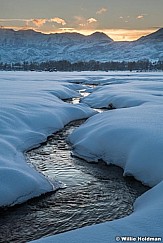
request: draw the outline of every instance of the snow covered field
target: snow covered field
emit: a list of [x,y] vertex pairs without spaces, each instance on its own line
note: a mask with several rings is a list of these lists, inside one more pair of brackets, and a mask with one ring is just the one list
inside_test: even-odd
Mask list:
[[[0,205],[11,205],[25,201],[28,199],[46,192],[54,190],[59,186],[59,182],[52,182],[37,172],[26,164],[23,154],[24,151],[46,140],[47,136],[60,129],[66,124],[72,120],[90,117],[82,126],[77,129],[70,135],[69,139],[73,146],[74,152],[77,156],[81,157],[89,161],[97,161],[102,158],[107,164],[112,163],[122,167],[124,170],[124,175],[132,175],[145,184],[152,186],[153,188],[136,200],[134,207],[134,213],[127,217],[114,221],[88,227],[46,238],[42,238],[37,242],[74,243],[78,242],[85,243],[101,243],[116,242],[115,236],[148,237],[163,237],[162,224],[163,226],[163,212],[162,208],[163,202],[163,110],[163,73],[123,73],[119,72],[115,73],[91,72],[68,73],[0,72],[0,191],[1,195],[0,200]],[[87,97],[83,98],[81,104],[73,105],[64,102],[60,99],[64,99],[79,96],[77,90],[82,88],[82,84],[75,84],[75,82],[81,83],[98,84],[99,86],[88,90],[92,93]],[[96,114],[89,106],[97,108],[102,107],[109,107],[109,105],[118,109],[105,112],[101,114]],[[122,238],[117,238],[117,241],[122,241]],[[154,239],[149,242],[156,242]]]
[[[70,135],[69,139],[73,146],[74,152],[76,155],[88,161],[97,161],[102,158],[107,164],[111,163],[120,166],[124,169],[124,175],[132,175],[139,180],[153,188],[137,199],[134,205],[134,211],[130,216],[117,220],[76,230],[47,238],[42,238],[36,242],[51,242],[60,243],[69,242],[74,243],[78,242],[85,243],[104,243],[121,241],[125,241],[125,236],[129,236],[131,241],[139,241],[161,242],[163,235],[162,227],[163,223],[163,212],[162,208],[163,202],[163,134],[163,73],[110,73],[106,74],[98,73],[83,73],[82,76],[88,78],[82,82],[102,84],[97,88],[89,90],[93,93],[82,99],[82,102],[96,108],[103,107],[107,107],[111,105],[117,109],[98,114],[88,119],[87,122],[78,128]],[[143,237],[142,239],[137,237]]]

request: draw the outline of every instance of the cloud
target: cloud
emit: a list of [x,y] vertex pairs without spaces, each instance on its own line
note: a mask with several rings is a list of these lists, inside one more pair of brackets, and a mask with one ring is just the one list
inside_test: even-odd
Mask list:
[[107,12],[107,8],[102,8],[100,9],[95,13],[99,15],[103,13]]
[[86,24],[82,23],[78,25],[82,27],[86,26]]
[[65,20],[61,18],[56,17],[49,20],[51,21],[48,22],[54,22],[62,25],[66,25],[66,21]]
[[[38,27],[40,27],[44,24],[48,22],[51,23],[49,22],[54,22],[58,24],[65,25],[66,25],[66,23],[64,19],[57,17],[49,19],[33,19],[32,22]],[[30,20],[26,20],[29,22],[27,22],[29,25]]]
[[93,24],[97,22],[98,21],[94,18],[92,18],[92,17],[87,19],[81,16],[74,16],[75,20],[76,27],[77,29],[77,26],[88,28],[88,26]]
[[149,14],[144,13],[136,17],[138,19],[145,19],[143,18]]
[[87,20],[87,21],[89,24],[97,22],[98,21],[94,18],[90,18],[88,19]]
[[[66,21],[64,19],[57,17],[55,17],[50,19],[44,18],[40,18],[36,19],[38,18],[32,19],[0,19],[0,22],[4,23],[19,22],[19,25],[23,23],[24,23],[27,28],[28,26],[31,27],[33,26],[33,24],[37,27],[39,28],[43,26],[43,25],[47,23],[51,23],[55,22],[55,23],[63,25],[63,26],[66,25]],[[10,23],[9,25],[11,25]]]
[[[47,19],[33,19],[32,22],[38,27],[40,27],[47,22]],[[29,22],[32,20],[27,20],[26,22],[29,26]]]
[[137,15],[137,19],[143,19],[145,17],[143,15],[139,15],[138,17]]

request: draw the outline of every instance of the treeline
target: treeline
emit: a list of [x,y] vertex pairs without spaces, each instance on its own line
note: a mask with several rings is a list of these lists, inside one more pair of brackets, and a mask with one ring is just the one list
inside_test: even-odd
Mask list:
[[163,61],[152,62],[148,60],[134,61],[127,62],[125,61],[122,62],[112,61],[107,62],[91,61],[86,62],[82,61],[72,63],[66,60],[61,60],[63,61],[49,61],[38,63],[40,62],[25,62],[27,61],[16,63],[10,63],[12,64],[4,63],[0,62],[0,70],[11,71],[51,71],[49,72],[58,71],[118,71],[116,70],[123,71],[156,71],[163,70]]

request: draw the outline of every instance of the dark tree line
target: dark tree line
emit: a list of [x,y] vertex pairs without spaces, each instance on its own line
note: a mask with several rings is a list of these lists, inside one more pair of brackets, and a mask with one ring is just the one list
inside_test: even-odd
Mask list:
[[51,71],[49,72],[58,71],[118,71],[116,70],[123,71],[154,71],[163,70],[163,61],[152,62],[148,60],[132,61],[128,62],[124,61],[122,62],[114,61],[104,62],[104,63],[97,61],[90,61],[86,62],[82,61],[72,63],[66,60],[63,60],[59,61],[49,61],[38,63],[40,62],[27,62],[27,61],[16,63],[9,64],[7,63],[0,63],[0,70],[13,71]]

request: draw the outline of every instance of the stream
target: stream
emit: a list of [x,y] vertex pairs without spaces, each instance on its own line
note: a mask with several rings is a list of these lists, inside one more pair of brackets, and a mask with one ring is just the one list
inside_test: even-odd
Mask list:
[[[0,223],[0,242],[4,243],[9,242],[21,243],[47,236],[67,231],[85,226],[99,223],[124,217],[132,213],[133,209],[133,204],[136,198],[150,188],[144,186],[132,177],[123,177],[123,170],[117,166],[111,165],[107,165],[103,162],[95,163],[88,163],[81,159],[72,156],[71,145],[67,143],[67,137],[76,128],[82,124],[85,120],[79,120],[70,123],[62,130],[48,137],[47,141],[37,148],[29,151],[25,154],[28,163],[34,167],[39,171],[52,180],[57,180],[62,182],[62,189],[31,200],[23,204],[1,210]],[[79,102],[79,99],[73,99],[73,103]]]

